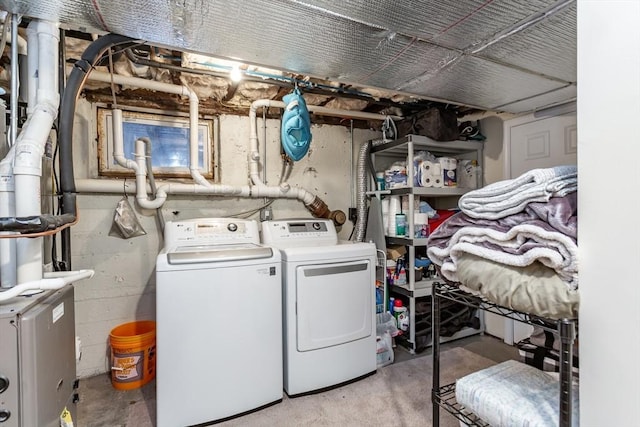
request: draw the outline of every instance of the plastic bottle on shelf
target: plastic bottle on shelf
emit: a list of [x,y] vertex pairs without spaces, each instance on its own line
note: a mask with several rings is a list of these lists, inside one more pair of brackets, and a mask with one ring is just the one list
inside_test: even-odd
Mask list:
[[396,320],[397,328],[404,332],[408,331],[409,327],[409,320],[408,311],[407,307],[403,306],[403,302],[399,299],[395,299],[394,303],[393,312],[394,316]]

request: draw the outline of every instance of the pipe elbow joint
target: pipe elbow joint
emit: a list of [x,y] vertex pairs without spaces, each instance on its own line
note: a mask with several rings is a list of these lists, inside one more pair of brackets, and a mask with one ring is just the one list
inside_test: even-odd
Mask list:
[[279,187],[282,193],[286,193],[290,191],[291,189],[291,185],[286,182],[285,182],[281,184],[280,183]]
[[136,200],[139,206],[144,209],[148,209],[152,210],[159,209],[163,205],[166,200],[166,195],[162,196],[163,195],[158,194],[154,200],[149,200],[146,194],[143,196],[140,195],[136,196]]
[[333,221],[334,225],[339,226],[343,225],[346,221],[346,215],[343,211],[339,210],[331,211],[323,200],[316,196],[312,202],[306,205],[307,209],[311,212],[314,217],[320,218],[324,218],[329,219]]
[[347,217],[345,213],[341,210],[332,210],[329,215],[329,219],[333,220],[334,225],[339,226],[343,225],[346,221]]

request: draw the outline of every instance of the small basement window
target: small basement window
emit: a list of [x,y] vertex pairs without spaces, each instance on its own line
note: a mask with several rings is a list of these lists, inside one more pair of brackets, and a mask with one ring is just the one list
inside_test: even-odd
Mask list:
[[[134,160],[135,142],[139,137],[148,137],[151,142],[151,150],[152,164],[154,176],[167,178],[176,177],[190,177],[189,168],[189,117],[183,116],[123,110],[123,134],[124,156],[128,159]],[[113,133],[112,110],[100,107],[97,110],[99,167],[99,175],[104,176],[133,176],[134,172],[117,164],[113,156]],[[213,180],[213,119],[204,119],[200,118],[198,129],[198,169],[203,176]]]

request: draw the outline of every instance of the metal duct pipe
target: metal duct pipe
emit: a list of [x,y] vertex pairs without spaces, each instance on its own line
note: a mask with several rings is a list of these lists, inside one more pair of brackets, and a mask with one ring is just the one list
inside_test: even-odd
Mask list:
[[382,140],[376,140],[372,141],[369,141],[363,144],[360,149],[357,164],[356,179],[356,200],[357,220],[354,229],[354,239],[356,242],[360,242],[364,241],[366,231],[367,219],[367,206],[366,202],[367,180],[367,165],[369,164],[371,147],[381,145],[390,141]]

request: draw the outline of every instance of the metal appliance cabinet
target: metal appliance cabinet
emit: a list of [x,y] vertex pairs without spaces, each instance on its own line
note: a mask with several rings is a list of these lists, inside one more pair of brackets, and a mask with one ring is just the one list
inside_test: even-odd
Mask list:
[[74,295],[73,285],[68,285],[59,290],[46,292],[26,297],[18,297],[7,303],[0,304],[0,427],[59,427],[61,414],[65,408],[71,413],[72,420],[76,418],[75,403],[77,398],[73,391],[77,385],[76,376]]

